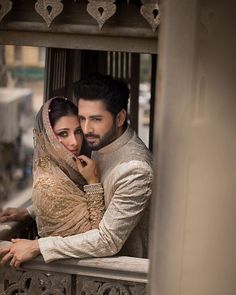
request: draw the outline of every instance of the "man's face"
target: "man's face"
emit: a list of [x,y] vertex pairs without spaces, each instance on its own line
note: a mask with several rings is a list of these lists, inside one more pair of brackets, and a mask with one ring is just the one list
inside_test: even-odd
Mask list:
[[107,145],[116,139],[119,135],[119,129],[116,123],[115,119],[109,111],[107,111],[104,102],[101,100],[92,101],[80,99],[78,105],[79,113],[79,117],[82,129],[86,140],[89,146],[93,150],[98,150]]

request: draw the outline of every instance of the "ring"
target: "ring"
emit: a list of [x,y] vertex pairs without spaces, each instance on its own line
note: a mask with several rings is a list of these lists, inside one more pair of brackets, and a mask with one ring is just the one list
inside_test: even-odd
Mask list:
[[15,258],[13,254],[10,264],[10,266],[13,266],[15,262]]

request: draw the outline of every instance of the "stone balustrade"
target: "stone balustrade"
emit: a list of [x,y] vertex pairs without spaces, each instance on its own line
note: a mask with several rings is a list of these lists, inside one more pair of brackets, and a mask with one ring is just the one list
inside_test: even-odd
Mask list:
[[[59,260],[46,264],[42,256],[38,256],[37,258],[29,262],[23,264],[21,270],[16,270],[8,266],[2,267],[1,271],[0,294],[4,294],[11,295],[15,294],[44,295],[54,294],[59,295],[94,295],[92,294],[105,295],[121,294],[124,295],[146,295],[146,285],[148,281],[148,273],[149,263],[148,259],[120,256],[100,258],[73,259]],[[33,223],[30,219],[25,222],[8,222],[0,224],[0,247],[9,242],[12,237],[26,237],[26,233],[30,234],[31,239],[35,232]]]

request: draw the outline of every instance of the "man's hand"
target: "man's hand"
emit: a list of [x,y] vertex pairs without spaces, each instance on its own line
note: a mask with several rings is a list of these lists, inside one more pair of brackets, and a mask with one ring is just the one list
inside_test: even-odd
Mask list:
[[8,208],[0,212],[0,222],[13,221],[22,221],[30,217],[30,215],[26,208]]
[[5,246],[7,247],[0,248],[0,256],[3,256],[1,262],[1,264],[6,264],[11,259],[10,264],[11,266],[16,268],[20,268],[21,263],[30,260],[34,258],[40,254],[40,250],[39,245],[37,240],[14,239],[13,239],[11,240],[12,244],[9,246]]

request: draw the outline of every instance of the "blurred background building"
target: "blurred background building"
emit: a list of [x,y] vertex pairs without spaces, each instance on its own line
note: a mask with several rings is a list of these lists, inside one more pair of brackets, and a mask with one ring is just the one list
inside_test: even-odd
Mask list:
[[43,101],[44,81],[45,53],[45,48],[25,46],[19,46],[7,45],[1,47],[1,68],[0,91],[0,115],[1,119],[0,132],[0,155],[1,159],[0,164],[0,198],[2,206],[7,206],[12,202],[17,204],[17,199],[22,202],[18,196],[26,196],[28,191],[24,191],[31,186],[32,180],[33,130],[34,119],[36,113],[39,109]]

